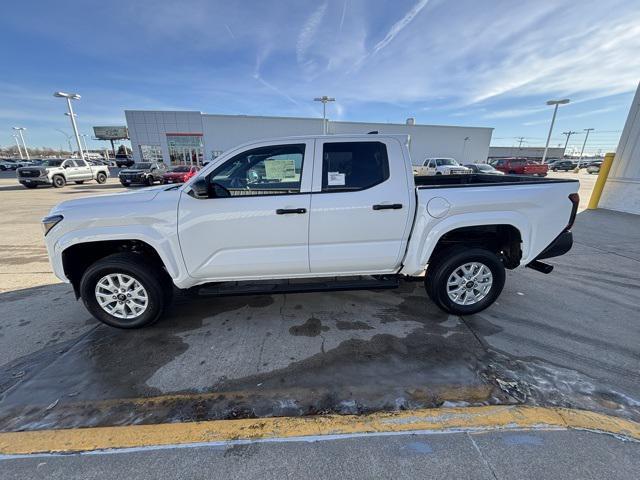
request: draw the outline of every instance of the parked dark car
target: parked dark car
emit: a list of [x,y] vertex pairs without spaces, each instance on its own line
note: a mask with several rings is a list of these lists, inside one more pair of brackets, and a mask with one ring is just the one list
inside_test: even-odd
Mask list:
[[134,163],[131,168],[121,170],[119,173],[119,178],[122,185],[127,186],[134,184],[142,184],[150,186],[154,184],[157,181],[161,182],[163,175],[166,171],[166,167],[164,163],[160,162],[142,162],[140,163]]
[[131,167],[135,163],[133,159],[130,155],[120,154],[116,154],[115,158],[116,162],[116,166],[119,168],[126,167]]
[[572,160],[562,160],[557,162],[556,162],[551,165],[550,168],[553,171],[570,171],[575,169],[578,163]]
[[473,173],[481,174],[502,175],[505,173],[495,169],[492,165],[484,163],[478,164],[469,164],[463,165],[472,170]]

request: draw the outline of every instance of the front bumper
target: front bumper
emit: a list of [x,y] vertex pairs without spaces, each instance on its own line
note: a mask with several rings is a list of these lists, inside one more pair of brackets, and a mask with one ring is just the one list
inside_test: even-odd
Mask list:
[[18,182],[21,184],[26,185],[24,184],[31,185],[51,185],[51,180],[47,177],[18,177]]
[[535,260],[540,260],[559,256],[563,255],[569,251],[572,247],[573,241],[572,232],[569,230],[564,231],[535,258]]

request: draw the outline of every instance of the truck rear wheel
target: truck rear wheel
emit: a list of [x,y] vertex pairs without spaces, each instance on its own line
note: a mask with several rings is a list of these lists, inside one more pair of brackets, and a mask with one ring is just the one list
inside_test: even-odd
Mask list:
[[491,305],[499,296],[504,286],[505,278],[505,268],[497,254],[482,248],[457,247],[441,252],[435,261],[430,264],[427,271],[425,282],[426,291],[430,298],[445,312],[457,315],[468,315],[480,312]]
[[80,285],[81,298],[86,307],[93,316],[102,322],[113,327],[127,329],[139,328],[153,324],[160,318],[170,298],[170,287],[163,281],[166,277],[159,267],[150,266],[148,260],[143,255],[135,253],[116,253],[99,260],[90,266],[83,275]]
[[52,179],[52,183],[55,188],[60,188],[64,187],[66,183],[66,179],[61,175],[54,175]]

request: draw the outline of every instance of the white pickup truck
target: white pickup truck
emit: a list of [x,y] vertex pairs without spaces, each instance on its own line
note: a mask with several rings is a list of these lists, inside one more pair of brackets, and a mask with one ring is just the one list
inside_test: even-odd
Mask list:
[[70,200],[57,205],[43,221],[46,244],[54,272],[62,281],[71,282],[77,295],[96,318],[114,327],[135,328],[153,323],[160,317],[175,287],[212,295],[251,293],[386,288],[397,286],[402,279],[424,281],[428,295],[442,310],[461,315],[476,313],[492,304],[500,294],[505,280],[505,270],[525,265],[548,274],[552,268],[539,260],[566,253],[572,246],[571,228],[578,206],[578,181],[478,174],[414,177],[405,135],[334,135],[285,138],[252,142],[233,149],[216,158],[184,185],[153,187],[134,192]]
[[414,175],[422,176],[433,175],[442,175],[465,174],[473,173],[471,169],[461,165],[453,158],[426,158],[422,164],[423,165],[413,165],[413,171]]
[[105,184],[109,175],[109,168],[105,165],[91,165],[84,160],[68,158],[70,159],[50,159],[42,161],[39,165],[17,168],[17,176],[19,183],[28,188],[35,188],[41,185],[52,185],[56,188],[62,188],[68,183],[73,181],[77,184],[81,184],[87,181],[94,180],[100,184]]

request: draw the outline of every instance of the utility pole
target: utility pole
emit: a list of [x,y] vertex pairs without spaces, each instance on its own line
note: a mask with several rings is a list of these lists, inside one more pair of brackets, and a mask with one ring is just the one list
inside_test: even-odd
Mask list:
[[579,157],[577,166],[574,172],[578,173],[579,171],[581,161],[584,151],[589,135],[590,131],[594,131],[594,128],[588,128],[583,130],[587,133],[586,134],[585,139],[583,143],[582,149]]
[[525,138],[526,137],[514,137],[519,141],[518,148],[519,149],[521,149],[522,144]]
[[563,159],[566,155],[566,149],[568,145],[569,140],[571,136],[571,135],[579,133],[575,131],[568,131],[566,132],[562,132],[563,135],[566,135],[566,140],[565,145],[563,151]]

